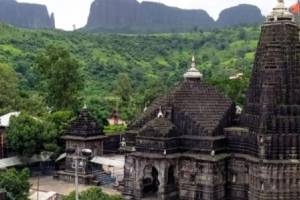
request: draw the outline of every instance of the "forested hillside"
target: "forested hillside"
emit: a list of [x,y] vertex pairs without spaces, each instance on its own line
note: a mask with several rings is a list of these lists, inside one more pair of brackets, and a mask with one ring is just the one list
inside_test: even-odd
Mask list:
[[[35,115],[41,115],[48,110],[44,98],[46,92],[41,92],[39,78],[34,70],[39,54],[43,53],[48,45],[62,46],[67,50],[80,62],[82,67],[80,72],[84,77],[84,88],[81,93],[81,104],[85,104],[100,117],[106,117],[114,110],[118,110],[124,119],[129,121],[157,96],[166,91],[183,79],[182,75],[189,67],[192,54],[195,54],[197,63],[204,75],[204,79],[216,85],[241,105],[244,100],[244,93],[247,86],[259,34],[259,27],[242,27],[219,30],[208,32],[198,32],[178,34],[133,35],[111,34],[93,34],[77,32],[45,31],[17,29],[6,25],[0,25],[0,66],[2,66],[0,73],[5,74],[0,76],[0,112],[3,113],[8,111],[21,109]],[[229,77],[244,72],[244,76],[229,81]],[[12,88],[7,90],[8,84]],[[4,93],[5,89],[10,92]]]

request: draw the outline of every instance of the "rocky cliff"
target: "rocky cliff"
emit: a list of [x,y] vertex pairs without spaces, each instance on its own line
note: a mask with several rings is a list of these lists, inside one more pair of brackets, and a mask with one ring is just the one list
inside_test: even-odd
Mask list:
[[125,32],[174,32],[187,31],[197,27],[207,29],[214,26],[214,20],[203,10],[185,10],[173,7],[169,7],[159,3],[147,2],[138,3],[136,0],[96,0],[92,3],[88,22],[85,29],[91,31]]
[[226,9],[221,12],[217,21],[217,25],[220,27],[230,27],[239,25],[256,24],[261,24],[264,20],[265,19],[261,12],[261,11],[258,7],[251,5],[246,4],[242,4],[237,6]]
[[17,27],[26,28],[30,28],[35,29],[44,28],[48,29],[49,28],[55,28],[55,26],[54,15],[49,16],[48,11],[46,6],[37,4],[19,3],[14,0],[0,0],[0,22],[7,23],[13,25]]
[[210,17],[206,11],[202,10],[186,10],[173,7],[169,7],[163,4],[150,2],[144,2],[140,3],[135,0],[95,0],[91,6],[88,22],[84,29],[88,31],[115,32],[124,32],[128,33],[145,32],[181,32],[190,31],[196,28],[199,29],[205,30],[213,28],[230,26],[261,23],[264,18],[257,7],[250,5],[241,5],[227,9],[222,12],[218,21],[216,22]]

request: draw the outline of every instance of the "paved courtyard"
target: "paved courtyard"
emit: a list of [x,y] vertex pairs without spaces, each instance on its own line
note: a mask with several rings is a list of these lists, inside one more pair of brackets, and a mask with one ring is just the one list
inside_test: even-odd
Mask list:
[[[40,177],[39,184],[39,190],[42,191],[52,191],[62,195],[67,195],[73,191],[75,190],[75,186],[73,183],[69,183],[57,180],[55,180],[50,176],[46,176],[48,177]],[[110,187],[101,187],[104,192],[108,194],[120,194],[119,192],[115,190]],[[37,190],[37,183],[38,181],[36,177],[30,179],[30,182],[32,185],[31,189],[33,190]],[[93,186],[79,185],[79,191],[84,191]]]

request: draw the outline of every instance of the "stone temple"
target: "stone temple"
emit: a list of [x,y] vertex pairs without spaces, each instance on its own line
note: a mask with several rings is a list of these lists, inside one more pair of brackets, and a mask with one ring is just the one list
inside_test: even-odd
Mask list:
[[278,4],[263,24],[260,39],[258,46],[251,80],[243,113],[239,117],[235,110],[235,103],[204,81],[193,60],[191,69],[184,76],[184,81],[168,94],[155,100],[149,108],[131,125],[127,134],[127,144],[132,150],[126,157],[123,193],[126,199],[138,200],[143,199],[174,200],[300,200],[300,52],[299,29],[293,17],[285,6],[283,0],[278,0]]

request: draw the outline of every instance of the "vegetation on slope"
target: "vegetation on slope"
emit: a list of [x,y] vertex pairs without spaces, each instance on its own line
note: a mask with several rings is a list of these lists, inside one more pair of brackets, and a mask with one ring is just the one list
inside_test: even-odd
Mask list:
[[[248,84],[248,80],[260,31],[258,27],[239,27],[208,32],[198,32],[179,34],[127,35],[119,34],[93,34],[77,32],[45,31],[17,29],[6,25],[0,25],[0,72],[4,70],[6,74],[11,74],[11,78],[7,79],[0,78],[0,82],[7,80],[11,83],[7,87],[17,88],[17,92],[11,91],[6,98],[12,100],[14,96],[21,99],[18,103],[0,100],[0,114],[9,111],[21,109],[35,115],[42,115],[46,110],[47,104],[45,98],[48,95],[40,91],[39,76],[34,70],[38,62],[39,55],[50,45],[55,46],[62,46],[69,51],[80,63],[82,67],[81,74],[84,78],[84,88],[80,95],[82,99],[81,104],[85,104],[100,118],[105,118],[114,110],[118,110],[123,119],[130,121],[148,104],[157,96],[173,87],[176,83],[182,80],[182,75],[189,67],[192,54],[195,54],[199,69],[203,72],[205,80],[214,84],[240,104],[244,104],[244,94]],[[241,77],[230,81],[229,77],[241,72],[245,75]],[[14,69],[18,78],[19,82],[15,81],[14,72],[9,67]],[[5,90],[1,90],[0,96],[6,96]]]

